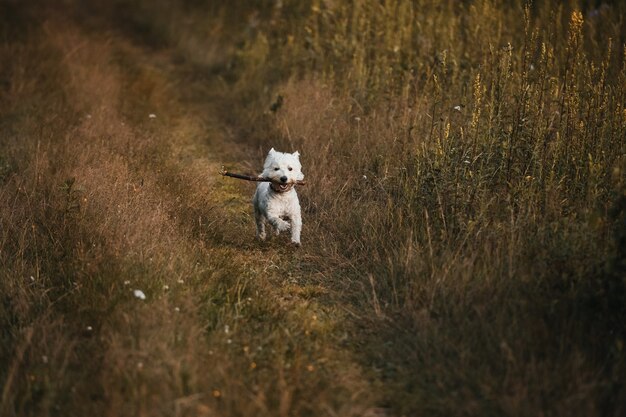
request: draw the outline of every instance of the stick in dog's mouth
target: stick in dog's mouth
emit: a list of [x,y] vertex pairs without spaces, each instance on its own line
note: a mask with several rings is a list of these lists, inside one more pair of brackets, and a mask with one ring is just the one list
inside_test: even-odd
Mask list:
[[251,181],[262,182],[271,182],[272,184],[280,187],[284,185],[290,187],[296,185],[304,185],[307,183],[302,180],[297,180],[286,184],[273,180],[273,179],[256,176],[244,174],[240,174],[232,173],[224,169],[223,165],[219,174],[223,176],[227,176],[229,177]]

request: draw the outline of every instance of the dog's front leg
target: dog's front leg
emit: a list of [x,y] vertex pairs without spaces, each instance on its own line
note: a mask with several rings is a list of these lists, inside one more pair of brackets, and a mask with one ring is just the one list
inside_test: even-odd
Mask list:
[[302,220],[300,212],[293,213],[291,217],[292,227],[291,236],[291,240],[296,246],[300,246],[300,238],[302,226]]

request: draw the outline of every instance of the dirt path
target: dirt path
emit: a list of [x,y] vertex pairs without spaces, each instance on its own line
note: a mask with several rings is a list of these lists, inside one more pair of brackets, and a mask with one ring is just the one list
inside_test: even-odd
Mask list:
[[[23,332],[16,337],[18,348],[27,358],[13,360],[14,375],[31,375],[31,383],[11,378],[3,394],[4,405],[24,414],[169,415],[361,415],[379,404],[372,373],[362,368],[363,359],[355,358],[356,344],[350,340],[353,324],[327,272],[317,267],[315,253],[289,248],[280,239],[264,244],[255,243],[250,203],[253,185],[217,176],[222,163],[234,169],[255,165],[250,148],[233,138],[233,129],[220,119],[215,110],[224,91],[219,81],[193,76],[199,71],[175,59],[175,50],[149,50],[113,30],[86,30],[70,19],[55,17],[46,20],[38,48],[55,50],[50,64],[59,75],[51,89],[63,97],[62,104],[54,104],[51,92],[37,116],[48,121],[49,138],[39,137],[31,167],[36,173],[31,210],[36,210],[38,192],[45,192],[55,213],[42,227],[51,240],[34,245],[45,255],[24,268],[38,271],[33,277],[44,313],[25,313]],[[14,124],[15,131],[28,129],[25,121]],[[25,294],[24,304],[33,301]]]

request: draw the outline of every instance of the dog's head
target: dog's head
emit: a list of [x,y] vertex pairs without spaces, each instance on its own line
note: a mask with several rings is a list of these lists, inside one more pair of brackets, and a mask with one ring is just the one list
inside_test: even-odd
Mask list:
[[272,179],[273,182],[280,184],[281,188],[289,186],[299,180],[303,180],[304,176],[302,172],[302,167],[299,158],[299,152],[289,153],[285,153],[276,151],[272,148],[269,152],[266,158],[262,175],[264,177]]

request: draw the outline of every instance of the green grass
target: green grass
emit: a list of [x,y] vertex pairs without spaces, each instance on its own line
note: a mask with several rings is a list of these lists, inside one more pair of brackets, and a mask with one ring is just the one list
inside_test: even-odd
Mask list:
[[[67,2],[61,12],[45,1],[35,7],[10,3],[0,6],[0,352],[1,415],[314,415],[617,415],[626,412],[624,341],[626,334],[626,216],[626,77],[624,7],[618,4],[565,3],[386,1],[232,2],[228,5],[120,0],[104,7]],[[307,184],[298,191],[304,211],[303,248],[294,251],[277,238],[265,244],[255,242],[250,202],[254,186],[216,175],[221,166],[254,173],[271,146],[301,152]],[[147,300],[135,298],[133,289],[142,289]]]

